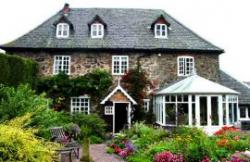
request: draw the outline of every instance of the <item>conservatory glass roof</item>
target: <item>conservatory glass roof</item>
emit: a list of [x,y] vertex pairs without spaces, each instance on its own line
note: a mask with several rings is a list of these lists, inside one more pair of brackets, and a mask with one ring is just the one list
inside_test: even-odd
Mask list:
[[240,93],[236,91],[219,84],[204,78],[197,75],[193,75],[191,76],[186,78],[168,86],[163,88],[156,93],[156,95],[165,94],[238,94]]

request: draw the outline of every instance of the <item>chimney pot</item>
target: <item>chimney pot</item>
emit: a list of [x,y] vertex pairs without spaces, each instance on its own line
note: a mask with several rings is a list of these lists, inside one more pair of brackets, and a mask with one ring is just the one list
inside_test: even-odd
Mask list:
[[66,2],[63,8],[63,14],[67,16],[69,14],[70,10],[69,4],[67,3]]

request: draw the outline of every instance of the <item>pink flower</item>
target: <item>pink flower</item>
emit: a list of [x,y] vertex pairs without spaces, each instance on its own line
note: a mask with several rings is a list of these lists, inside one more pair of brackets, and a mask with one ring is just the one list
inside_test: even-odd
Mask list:
[[233,139],[237,141],[241,140],[240,139],[240,137],[239,136],[235,136]]
[[169,151],[165,151],[160,153],[159,153],[155,155],[154,160],[154,162],[183,162],[185,161],[183,155],[177,155],[173,154]]
[[212,161],[208,158],[210,157],[205,156],[201,161],[202,162],[210,162]]
[[125,149],[121,151],[120,150],[119,155],[123,158],[124,158],[128,156],[129,154],[128,150],[126,149]]

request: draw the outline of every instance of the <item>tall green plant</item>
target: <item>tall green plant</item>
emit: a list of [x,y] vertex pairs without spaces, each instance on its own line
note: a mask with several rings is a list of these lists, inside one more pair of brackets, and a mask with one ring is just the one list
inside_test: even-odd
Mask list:
[[132,98],[136,100],[138,104],[135,109],[134,114],[134,120],[141,120],[143,119],[145,114],[143,110],[143,100],[146,96],[146,89],[151,85],[149,80],[145,71],[142,70],[139,60],[137,62],[137,67],[134,69],[130,69],[122,78],[122,82],[125,89],[127,89]]
[[37,130],[24,128],[31,119],[31,114],[26,114],[26,115],[14,119],[9,122],[4,124],[0,124],[0,161],[4,161],[27,162],[43,162],[54,161],[55,150],[59,148],[58,144],[47,142],[40,138],[38,138],[33,134]]
[[0,79],[0,84],[4,84],[10,86],[17,86],[20,84],[30,84],[33,88],[36,84],[38,71],[38,64],[34,61],[30,59],[23,58],[18,56],[5,54],[0,54]]
[[12,87],[6,87],[4,86],[0,87],[0,121],[10,120],[11,119],[15,117],[23,115],[27,112],[33,112],[40,108],[47,108],[49,103],[49,99],[45,98],[45,94],[37,95],[35,93],[28,85],[21,85],[16,88]]

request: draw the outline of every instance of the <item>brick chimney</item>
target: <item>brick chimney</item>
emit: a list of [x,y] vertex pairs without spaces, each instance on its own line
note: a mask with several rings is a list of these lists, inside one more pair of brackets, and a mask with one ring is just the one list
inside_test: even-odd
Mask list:
[[65,4],[62,10],[63,14],[66,16],[69,14],[70,10],[70,8],[68,3],[65,3]]

